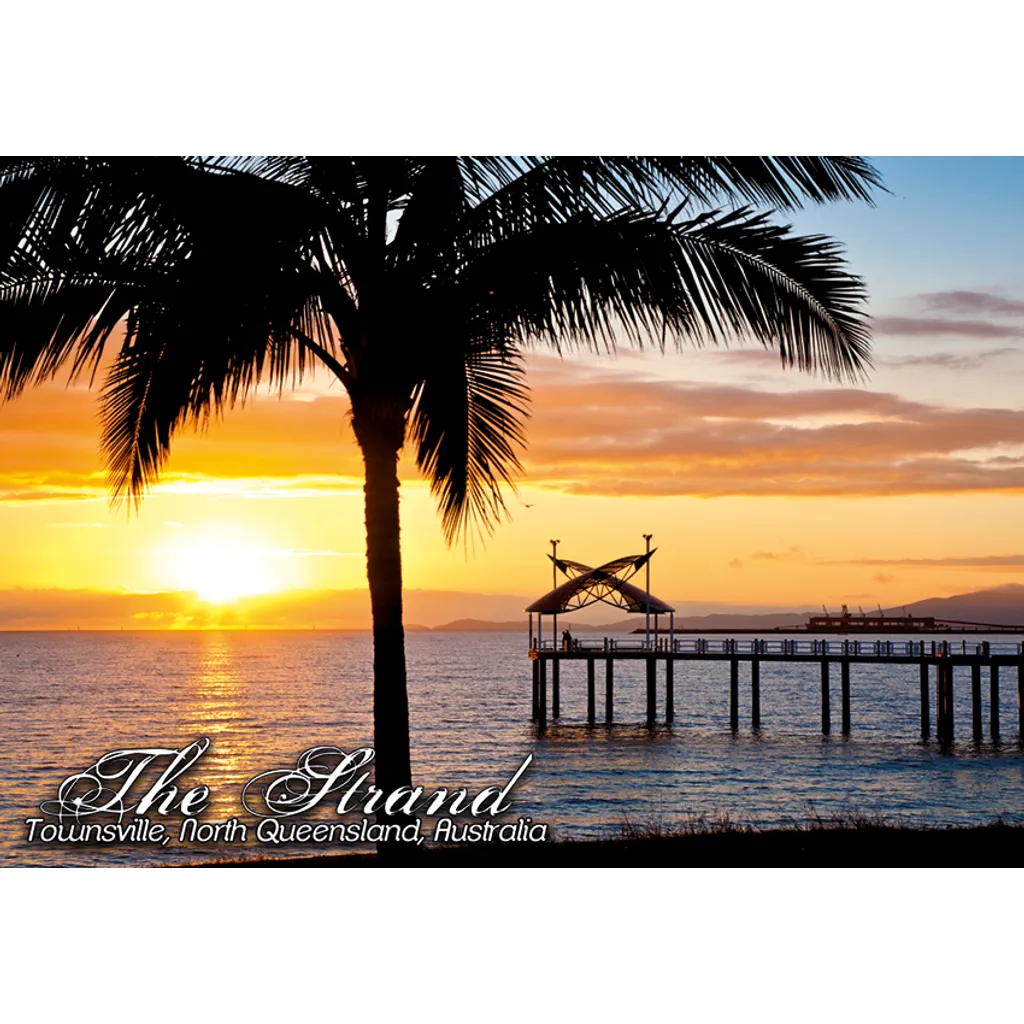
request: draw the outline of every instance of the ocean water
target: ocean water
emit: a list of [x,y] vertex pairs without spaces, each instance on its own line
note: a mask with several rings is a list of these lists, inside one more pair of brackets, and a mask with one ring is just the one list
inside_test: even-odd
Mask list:
[[[998,817],[1024,823],[1024,753],[1020,742],[1016,673],[1004,671],[1000,705],[1002,741],[988,740],[988,676],[983,679],[985,742],[971,742],[970,684],[958,672],[955,693],[957,743],[947,752],[919,737],[919,679],[916,666],[852,666],[852,735],[839,736],[839,679],[832,683],[833,735],[823,739],[820,730],[820,674],[816,665],[761,664],[762,729],[756,736],[749,728],[749,667],[741,666],[740,731],[728,728],[728,663],[679,662],[675,671],[675,723],[646,728],[644,671],[641,663],[616,663],[615,725],[586,726],[585,662],[562,666],[562,717],[541,734],[530,721],[531,685],[525,633],[423,633],[407,637],[414,782],[422,786],[475,789],[505,782],[529,753],[534,761],[514,792],[511,816],[546,823],[556,838],[582,838],[619,835],[623,825],[683,822],[701,816],[772,825],[840,814],[882,815],[897,820],[938,824],[983,823]],[[309,855],[325,848],[247,843],[243,845],[90,846],[26,843],[26,819],[40,816],[39,805],[55,798],[61,781],[113,749],[180,746],[206,736],[212,746],[181,782],[210,785],[213,799],[202,820],[252,819],[243,813],[239,795],[246,782],[263,770],[292,767],[301,751],[324,744],[348,750],[372,745],[371,637],[368,633],[310,632],[0,633],[0,862],[6,866],[173,864],[228,857]],[[603,720],[603,671],[598,672],[597,715]],[[659,677],[659,719],[664,717],[664,682]]]

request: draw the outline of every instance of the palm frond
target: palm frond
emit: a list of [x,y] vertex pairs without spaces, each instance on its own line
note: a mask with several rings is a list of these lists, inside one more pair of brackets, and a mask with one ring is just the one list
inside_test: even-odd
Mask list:
[[862,157],[738,157],[690,156],[682,157],[585,157],[461,158],[465,190],[474,208],[467,218],[466,230],[487,241],[569,220],[583,213],[606,217],[627,210],[651,213],[674,201],[702,207],[730,204],[761,204],[785,211],[799,208],[805,200],[817,203],[842,199],[872,201],[873,190],[884,188],[877,170]]
[[492,332],[514,334],[523,345],[541,340],[561,351],[564,347],[613,348],[621,338],[637,346],[731,341],[747,336],[779,350],[783,362],[840,379],[858,377],[869,360],[869,340],[863,310],[865,292],[861,281],[849,274],[840,247],[824,238],[796,236],[759,215],[742,211],[706,214],[681,223],[653,214],[625,213],[602,219],[582,216],[495,244],[468,263],[460,277],[460,286],[469,289],[489,317]]
[[140,303],[128,317],[126,341],[108,374],[101,392],[101,450],[109,473],[108,482],[115,500],[130,499],[137,503],[168,457],[172,437],[183,426],[202,427],[213,417],[246,400],[264,380],[280,387],[297,384],[312,359],[310,352],[296,342],[296,332],[318,334],[321,316],[312,298],[303,309],[278,311],[278,322],[269,315],[276,312],[250,303],[225,307],[221,316],[207,306],[190,302],[186,292],[176,305]]
[[250,175],[266,180],[294,186],[304,187],[308,185],[311,173],[309,162],[302,156],[194,156],[185,158],[187,163],[201,170],[225,174]]
[[707,205],[727,202],[762,205],[788,211],[800,208],[805,201],[820,203],[842,200],[854,200],[872,203],[875,190],[885,191],[880,174],[866,159],[852,156],[763,156],[729,157],[722,156],[662,157],[639,158],[648,163],[652,175],[660,180],[661,185]]
[[443,533],[450,544],[472,527],[488,531],[506,512],[501,485],[515,486],[513,476],[521,470],[516,450],[525,446],[523,423],[528,414],[529,395],[522,355],[501,342],[473,337],[436,347],[430,370],[420,384],[409,420],[409,435],[416,448],[417,465],[428,479],[441,513]]
[[186,355],[135,329],[131,341],[123,347],[109,373],[101,395],[101,451],[108,470],[108,484],[115,502],[129,497],[137,504],[156,477],[169,454],[172,437],[178,428],[189,419],[195,398],[194,389],[195,367],[187,364]]
[[410,186],[411,196],[398,223],[394,238],[388,246],[388,262],[390,266],[406,264],[414,260],[436,270],[446,262],[451,262],[451,254],[462,235],[464,218],[470,208],[459,160],[453,157],[431,159],[423,162]]
[[29,280],[18,285],[0,285],[0,401],[11,400],[27,387],[52,379],[66,367],[72,381],[85,371],[95,371],[107,341],[115,332],[134,302],[132,291],[100,278],[63,279],[48,276]]
[[861,279],[850,273],[840,243],[821,235],[797,236],[787,226],[771,223],[766,215],[740,210],[722,214],[708,214],[671,227],[679,244],[679,270],[684,286],[692,296],[705,333],[715,342],[751,335],[765,347],[778,350],[783,364],[833,379],[860,382],[871,365],[870,334],[864,309],[868,295]]

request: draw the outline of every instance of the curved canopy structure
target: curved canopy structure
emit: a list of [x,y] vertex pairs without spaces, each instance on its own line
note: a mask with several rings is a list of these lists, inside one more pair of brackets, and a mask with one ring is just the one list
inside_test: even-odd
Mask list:
[[554,558],[555,566],[570,578],[564,583],[536,601],[524,610],[529,613],[548,614],[560,614],[577,610],[598,602],[606,603],[632,613],[668,614],[675,609],[627,581],[643,567],[654,553],[644,554],[617,559],[593,569],[581,563]]

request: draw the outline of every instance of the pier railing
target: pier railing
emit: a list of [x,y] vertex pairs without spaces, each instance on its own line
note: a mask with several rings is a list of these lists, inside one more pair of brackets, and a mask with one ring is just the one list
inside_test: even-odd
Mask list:
[[785,656],[902,658],[968,656],[987,658],[994,656],[1024,656],[1024,643],[1007,641],[985,642],[974,644],[944,640],[844,640],[750,639],[659,638],[648,641],[642,638],[574,638],[570,643],[550,638],[536,638],[532,640],[531,650],[571,653],[625,651],[649,651],[657,653],[743,655],[780,655]]
[[646,665],[647,723],[656,722],[657,677],[663,669],[665,681],[665,722],[674,720],[674,666],[681,661],[727,662],[729,666],[729,728],[738,729],[740,663],[750,665],[750,724],[755,731],[761,729],[761,667],[763,662],[814,662],[819,663],[822,733],[827,736],[831,730],[831,672],[838,669],[840,677],[843,736],[851,734],[851,666],[866,664],[916,665],[920,676],[921,736],[926,740],[931,736],[931,676],[935,676],[936,737],[943,745],[954,741],[954,680],[957,670],[970,669],[973,740],[982,740],[982,670],[989,672],[990,731],[994,742],[1000,741],[999,694],[1001,671],[1016,671],[1021,742],[1024,746],[1024,643],[1017,641],[984,641],[979,643],[933,639],[820,639],[668,637],[658,636],[551,638],[532,637],[530,655],[533,679],[533,719],[543,728],[547,720],[547,675],[550,667],[552,716],[560,716],[560,669],[579,662],[586,665],[588,725],[595,722],[596,667],[603,660],[605,671],[605,722],[612,723],[615,662],[637,661]]

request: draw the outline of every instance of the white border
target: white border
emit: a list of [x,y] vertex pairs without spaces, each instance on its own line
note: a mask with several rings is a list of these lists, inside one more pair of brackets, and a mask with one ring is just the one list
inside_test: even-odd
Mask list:
[[966,8],[925,7],[905,0],[864,0],[856,5],[742,0],[725,5],[520,0],[515,4],[457,2],[369,4],[204,0],[142,6],[126,0],[102,0],[87,5],[11,5],[0,41],[0,78],[4,97],[2,150],[99,153],[222,152],[626,152],[847,152],[897,154],[1018,154],[1019,41],[1004,4],[981,0]]
[[[809,151],[972,154],[1017,152],[1018,43],[1003,6],[985,2],[951,13],[914,4],[741,3],[705,9],[644,3],[390,4],[356,10],[350,5],[191,2],[176,4],[15,5],[6,15],[0,52],[5,152],[422,152]],[[1003,928],[1020,910],[1019,872],[518,871],[409,873],[405,872],[2,871],[8,974],[45,1019],[109,1020],[127,1000],[150,1018],[295,1019],[311,1002],[333,1018],[532,1019],[714,1014],[713,1019],[949,1018],[983,1010],[1013,989],[1015,944]]]

